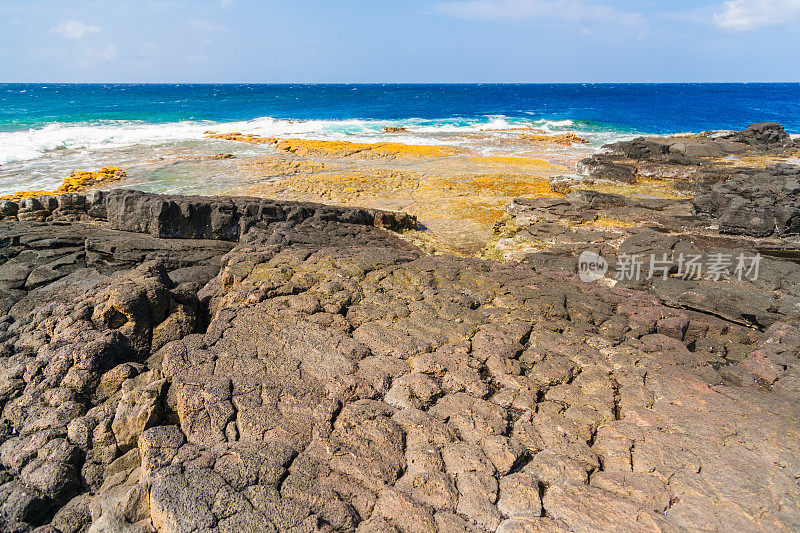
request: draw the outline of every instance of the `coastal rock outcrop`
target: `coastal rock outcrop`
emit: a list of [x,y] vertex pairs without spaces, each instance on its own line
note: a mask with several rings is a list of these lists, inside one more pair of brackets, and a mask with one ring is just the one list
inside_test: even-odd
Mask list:
[[[606,193],[582,188],[593,184],[578,179],[556,181],[550,186],[566,194],[563,198],[547,199],[518,198],[508,206],[509,219],[497,227],[496,247],[521,250],[516,257],[538,268],[576,272],[590,264],[602,269],[593,281],[630,286],[656,294],[667,305],[715,315],[739,324],[767,327],[776,322],[800,318],[800,297],[794,281],[800,274],[796,250],[800,247],[800,213],[796,206],[800,189],[800,166],[787,163],[762,164],[758,161],[785,158],[794,154],[793,142],[779,124],[756,124],[740,132],[706,132],[689,141],[685,137],[645,138],[617,143],[588,161],[592,176],[605,182],[635,182],[646,167],[650,179],[673,184],[688,193],[686,198],[659,198],[636,192],[636,186],[628,187],[628,195]],[[751,165],[722,166],[713,158],[733,152],[757,162]],[[603,258],[582,263],[585,254]]]
[[253,198],[221,197],[204,197],[157,195],[121,189],[110,191],[93,191],[87,195],[69,194],[31,198],[17,202],[6,200],[0,203],[0,220],[58,221],[103,220],[112,229],[149,234],[155,237],[236,241],[253,227],[264,228],[275,222],[297,222],[312,218],[322,221],[338,221],[377,226],[396,231],[416,228],[416,220],[410,215],[394,212],[356,208],[346,209],[309,203],[283,202]]
[[280,152],[303,157],[346,158],[377,160],[429,159],[453,156],[467,151],[451,146],[439,145],[413,145],[398,143],[358,143],[346,141],[336,141],[290,138],[261,137],[253,134],[236,133],[208,133],[207,138],[226,140],[261,145],[272,145]]
[[62,183],[56,190],[51,192],[45,191],[27,191],[0,197],[0,201],[19,200],[44,196],[60,195],[70,193],[83,192],[95,188],[106,186],[121,180],[126,177],[126,173],[122,169],[112,166],[102,167],[98,172],[82,171],[77,171],[72,173],[68,178],[64,179]]
[[586,144],[589,142],[573,133],[551,134],[540,134],[520,133],[518,137],[521,142],[528,143],[534,143],[551,144],[565,146],[570,146],[573,144]]
[[[252,199],[180,198],[116,191],[73,206],[70,217],[58,215],[62,200],[40,202],[44,222],[21,219],[9,209],[0,226],[2,289],[29,303],[0,317],[0,530],[51,531],[406,531],[733,530],[792,529],[800,519],[800,446],[797,439],[800,333],[796,319],[783,314],[766,329],[749,327],[713,313],[680,308],[635,287],[583,283],[571,272],[527,264],[427,255],[378,226],[390,214]],[[52,266],[53,280],[28,284],[37,267],[63,258],[70,272]],[[580,200],[598,208],[622,201],[594,196]],[[684,206],[670,203],[660,208],[675,217]],[[206,259],[189,267],[190,253]],[[660,211],[643,204],[633,209]]]
[[797,146],[781,125],[776,123],[758,123],[741,131],[707,132],[691,136],[659,137],[641,137],[633,140],[618,142],[605,146],[603,151],[581,161],[578,167],[578,172],[588,178],[634,183],[637,176],[659,176],[691,182],[700,181],[720,181],[743,172],[754,172],[754,168],[737,166],[736,159],[750,155],[786,156],[795,153]]
[[776,321],[800,318],[800,294],[794,280],[800,278],[800,265],[793,261],[800,239],[796,234],[790,237],[751,237],[753,231],[742,231],[737,237],[724,226],[717,226],[708,214],[698,211],[693,200],[633,198],[619,195],[577,190],[560,199],[517,199],[507,208],[513,216],[513,239],[518,243],[531,242],[533,249],[525,254],[524,261],[539,268],[578,272],[581,254],[589,252],[601,256],[606,263],[600,278],[651,291],[669,305],[716,314],[737,323],[765,327]]
[[786,236],[800,236],[800,166],[781,164],[766,166],[764,171],[751,174],[740,174],[722,182],[714,183],[698,183],[695,187],[695,197],[693,202],[697,211],[715,217],[722,233],[755,237]]

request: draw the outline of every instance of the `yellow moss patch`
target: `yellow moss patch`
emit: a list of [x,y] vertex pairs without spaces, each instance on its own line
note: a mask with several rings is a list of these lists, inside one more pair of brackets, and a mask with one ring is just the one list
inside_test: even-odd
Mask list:
[[467,256],[462,251],[449,246],[428,231],[407,230],[398,235],[398,237],[422,249],[425,253],[433,255],[444,254],[463,256]]
[[301,176],[284,179],[279,182],[263,185],[248,191],[271,195],[287,192],[318,198],[330,202],[345,203],[394,195],[400,191],[417,189],[419,182],[420,176],[417,172],[382,169],[374,169],[363,173],[341,174],[317,174],[309,176]]
[[332,157],[349,157],[354,156],[361,159],[401,159],[449,157],[464,152],[461,150],[446,146],[416,145],[409,145],[398,143],[355,143],[340,141],[319,141],[295,139],[281,139],[275,144],[279,150],[301,156]]
[[499,199],[455,198],[449,202],[453,213],[460,218],[474,221],[482,225],[492,225],[499,220],[506,214],[505,209],[508,201]]
[[124,171],[116,167],[110,166],[101,168],[99,172],[79,171],[74,172],[62,182],[61,186],[54,191],[26,191],[0,197],[3,200],[19,200],[33,197],[81,192],[123,179],[127,175]]
[[53,191],[35,190],[37,191],[27,191],[1,196],[0,195],[0,200],[12,200],[16,201],[25,199],[29,198],[33,198],[41,196],[45,196],[54,194]]
[[57,194],[79,192],[112,182],[118,181],[124,178],[126,174],[124,170],[111,166],[101,168],[98,172],[79,171],[74,172],[70,177],[66,178],[62,184],[55,192]]
[[282,152],[304,157],[355,157],[361,159],[403,159],[448,157],[467,152],[456,147],[436,145],[410,145],[399,143],[356,143],[344,141],[330,141],[261,137],[251,134],[230,133],[226,134],[208,134],[208,138],[220,139],[243,142],[254,144],[264,144],[273,145]]
[[791,156],[796,154],[787,153],[785,156],[771,155],[763,155],[745,154],[740,156],[736,159],[717,159],[713,162],[715,166],[722,167],[738,167],[764,169],[766,166],[787,161]]
[[618,194],[628,196],[644,195],[667,199],[683,199],[692,197],[687,192],[676,190],[674,186],[676,182],[671,180],[667,180],[638,176],[636,184],[629,184],[610,182],[597,182],[577,185],[573,188],[591,190],[604,193]]
[[271,144],[274,142],[274,138],[266,138],[251,134],[243,134],[238,132],[224,133],[217,133],[205,131],[206,138],[241,142],[245,142],[251,144]]
[[247,169],[265,175],[271,175],[278,176],[282,175],[303,174],[317,173],[322,171],[327,167],[322,163],[313,161],[299,160],[292,160],[274,156],[267,156],[256,159],[245,161],[241,165]]
[[594,221],[583,224],[585,225],[608,228],[626,228],[635,227],[636,223],[621,220],[608,217],[600,216]]
[[478,257],[502,262],[523,260],[528,254],[543,250],[553,245],[553,243],[544,241],[531,239],[530,237],[512,236],[493,239],[479,255]]
[[589,142],[572,133],[562,133],[564,134],[550,135],[543,135],[519,134],[519,140],[525,142],[532,143],[551,144],[563,146],[570,146],[575,143],[580,144],[587,144]]
[[462,175],[449,178],[434,178],[420,185],[420,191],[433,191],[438,192],[443,196],[490,196],[506,198],[523,196],[540,197],[558,197],[563,196],[551,191],[547,179],[523,175],[501,174],[488,174],[486,175]]
[[530,169],[538,171],[565,171],[568,169],[561,165],[555,165],[546,160],[538,158],[521,157],[515,156],[481,156],[468,158],[470,162],[485,164],[499,164],[511,167],[526,169]]

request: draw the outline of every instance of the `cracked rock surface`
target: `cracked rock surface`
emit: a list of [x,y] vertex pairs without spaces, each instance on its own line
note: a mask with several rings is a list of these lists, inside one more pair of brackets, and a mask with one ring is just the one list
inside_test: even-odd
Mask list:
[[[11,303],[0,320],[0,530],[53,532],[106,531],[356,531],[361,532],[698,531],[792,531],[800,526],[800,331],[789,315],[778,315],[767,325],[748,327],[712,313],[669,306],[658,294],[633,287],[581,283],[573,273],[527,264],[425,255],[358,213],[326,212],[250,225],[237,241],[171,239],[113,230],[84,222],[46,223],[15,220],[0,223],[3,301]],[[27,285],[35,270],[65,257],[53,281]],[[96,263],[88,242],[108,252]],[[198,256],[197,267],[182,262],[190,253]]]

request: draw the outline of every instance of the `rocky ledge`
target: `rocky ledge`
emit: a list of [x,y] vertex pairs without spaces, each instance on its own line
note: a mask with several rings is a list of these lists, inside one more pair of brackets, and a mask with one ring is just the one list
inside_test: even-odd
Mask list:
[[[768,323],[746,324],[717,312],[677,305],[642,287],[580,282],[574,273],[545,265],[426,255],[379,226],[402,228],[414,221],[389,213],[247,199],[181,198],[117,191],[3,204],[0,237],[0,530],[72,533],[82,531],[275,531],[442,532],[792,530],[800,526],[800,360],[800,329],[792,316],[773,312]],[[682,208],[661,204],[661,212]]]
[[634,184],[639,177],[655,177],[676,179],[686,181],[720,181],[742,173],[752,173],[756,170],[735,164],[743,157],[754,156],[785,156],[795,154],[800,150],[800,139],[793,140],[780,124],[770,122],[751,125],[743,131],[727,131],[705,132],[698,135],[667,137],[645,137],[615,143],[605,146],[603,151],[580,162],[579,171],[587,176]]

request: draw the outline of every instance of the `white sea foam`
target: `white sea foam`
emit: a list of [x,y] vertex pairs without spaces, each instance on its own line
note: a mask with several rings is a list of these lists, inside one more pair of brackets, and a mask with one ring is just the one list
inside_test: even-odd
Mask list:
[[209,127],[200,123],[184,122],[160,125],[126,122],[118,123],[84,124],[50,124],[44,127],[14,132],[0,132],[0,164],[35,159],[48,152],[59,150],[98,150],[114,148],[122,148],[135,145],[153,145],[162,144],[178,140],[203,139],[203,131]]
[[[111,121],[99,123],[80,123],[76,124],[56,123],[23,131],[0,132],[0,164],[32,160],[50,152],[61,150],[84,150],[89,151],[131,147],[136,145],[151,146],[204,138],[204,132],[208,130],[224,133],[237,132],[268,136],[295,136],[325,140],[378,141],[382,140],[421,144],[453,143],[452,139],[442,139],[430,134],[459,134],[519,127],[541,128],[546,131],[561,130],[575,125],[571,120],[556,121],[513,119],[502,116],[491,116],[481,119],[467,119],[457,118],[434,120],[414,118],[403,120],[316,120],[292,121],[266,117],[245,121],[221,123],[188,121],[163,124],[151,124],[127,121]],[[409,133],[387,135],[381,130],[385,126],[405,127]]]

